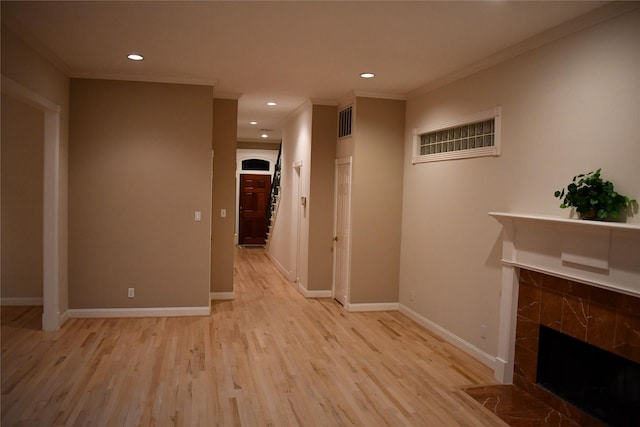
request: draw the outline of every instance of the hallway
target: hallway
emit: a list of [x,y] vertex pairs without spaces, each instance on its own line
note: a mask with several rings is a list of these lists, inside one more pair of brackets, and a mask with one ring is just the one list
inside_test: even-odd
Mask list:
[[488,368],[438,338],[398,312],[348,313],[331,299],[305,300],[267,258],[262,248],[238,248],[235,253],[235,301],[213,301],[211,317],[120,319],[71,319],[59,332],[47,333],[33,329],[33,309],[2,307],[2,425],[181,426],[292,426],[382,425],[403,426],[502,426],[506,425],[460,390],[466,386],[495,383]]

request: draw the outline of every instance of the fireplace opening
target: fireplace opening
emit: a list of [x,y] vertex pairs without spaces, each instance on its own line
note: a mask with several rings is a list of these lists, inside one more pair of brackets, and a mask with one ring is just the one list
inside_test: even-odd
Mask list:
[[593,416],[612,426],[640,426],[640,364],[604,350],[544,326],[540,325],[537,377],[537,384]]

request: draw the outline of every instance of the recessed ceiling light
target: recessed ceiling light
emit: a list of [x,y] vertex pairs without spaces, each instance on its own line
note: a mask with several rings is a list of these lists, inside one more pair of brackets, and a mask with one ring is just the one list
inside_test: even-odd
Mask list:
[[256,121],[250,121],[249,124],[252,125],[256,125],[259,123]]
[[138,54],[130,54],[126,57],[129,59],[135,61],[140,61],[144,59],[142,55]]
[[269,136],[265,133],[260,136],[263,138],[268,138]]
[[268,106],[276,106],[277,104],[276,102],[270,101],[265,104]]
[[369,79],[375,77],[375,74],[373,73],[364,72],[366,73],[361,73],[360,76],[362,78]]

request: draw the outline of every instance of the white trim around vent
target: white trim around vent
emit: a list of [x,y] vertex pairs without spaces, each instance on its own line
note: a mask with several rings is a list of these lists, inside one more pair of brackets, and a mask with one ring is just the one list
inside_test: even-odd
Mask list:
[[[413,164],[458,159],[500,155],[501,139],[501,107],[494,108],[452,120],[440,122],[424,128],[413,130]],[[441,152],[421,154],[421,138],[423,135],[441,131],[453,130],[457,128],[489,120],[493,120],[493,130],[491,134],[492,141],[491,145],[487,146],[468,148],[466,146],[467,140],[476,139],[476,135],[469,135],[463,138],[465,147],[462,147],[463,144],[456,144],[456,148]],[[459,140],[448,140],[447,143],[455,144],[453,143]]]
[[353,104],[351,104],[346,106],[338,111],[338,139],[346,138],[352,136],[353,124]]

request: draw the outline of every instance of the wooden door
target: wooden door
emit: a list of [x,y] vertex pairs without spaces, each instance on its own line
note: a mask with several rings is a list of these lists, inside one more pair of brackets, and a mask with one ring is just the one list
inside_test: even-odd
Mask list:
[[348,304],[349,285],[350,277],[350,219],[351,197],[351,158],[338,160],[336,163],[336,181],[335,198],[336,202],[334,244],[334,298],[344,306]]
[[239,212],[239,233],[238,240],[239,244],[265,244],[267,230],[266,227],[266,216],[267,202],[270,194],[271,180],[270,175],[245,174],[240,174],[240,181]]

